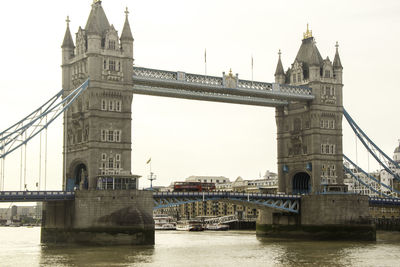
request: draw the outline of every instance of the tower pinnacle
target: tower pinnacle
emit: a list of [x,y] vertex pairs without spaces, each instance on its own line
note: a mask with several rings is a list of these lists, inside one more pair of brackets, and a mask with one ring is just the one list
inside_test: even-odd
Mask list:
[[129,13],[128,8],[127,6],[126,9],[124,13],[126,14],[126,17],[128,17]]
[[74,44],[71,33],[70,32],[69,26],[70,20],[68,15],[66,19],[67,27],[64,37],[62,45],[62,48],[69,48],[73,49],[75,47]]
[[129,23],[128,14],[129,14],[128,7],[126,7],[126,9],[124,13],[126,14],[126,17],[122,32],[120,40],[133,40],[133,38]]
[[336,42],[336,46],[335,44],[336,50],[336,51],[333,63],[333,67],[336,68],[343,68],[341,62],[338,49],[339,45],[337,41]]
[[303,33],[303,40],[306,39],[313,37],[312,35],[312,31],[309,30],[309,25],[307,22],[307,29],[305,33]]
[[[277,65],[275,73],[275,76],[282,75],[284,76],[284,71],[283,66],[281,60],[281,54],[282,54],[280,49],[279,48],[278,54],[279,56]],[[281,83],[283,83],[283,81],[278,82]]]

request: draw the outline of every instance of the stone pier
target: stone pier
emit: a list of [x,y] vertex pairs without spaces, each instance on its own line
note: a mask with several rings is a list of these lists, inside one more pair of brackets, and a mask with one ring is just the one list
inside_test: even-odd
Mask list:
[[45,202],[43,206],[43,220],[41,232],[41,243],[75,243],[95,245],[150,245],[154,244],[154,223],[152,215],[154,206],[152,192],[148,191],[132,190],[113,190],[107,191],[90,190],[86,191],[76,191],[75,200],[69,201],[63,201]]
[[257,222],[256,229],[257,235],[263,235],[273,237],[313,239],[320,240],[367,240],[372,241],[376,240],[376,232],[375,225],[371,223],[369,212],[369,207],[368,196],[351,195],[341,194],[330,194],[328,195],[306,195],[301,198],[301,203],[300,214],[293,214],[277,212],[271,209],[267,209],[261,210]]

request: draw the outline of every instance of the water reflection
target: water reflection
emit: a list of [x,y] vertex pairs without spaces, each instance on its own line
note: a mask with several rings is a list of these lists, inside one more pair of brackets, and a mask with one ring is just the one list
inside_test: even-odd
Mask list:
[[83,246],[61,245],[41,245],[40,266],[131,266],[140,263],[150,262],[154,253],[154,246],[116,246],[108,247],[104,246],[100,247],[94,246]]
[[275,254],[274,263],[279,266],[347,266],[352,265],[352,260],[350,256],[352,249],[360,246],[364,247],[373,246],[374,244],[370,242],[361,243],[359,242],[341,242],[319,241],[303,241],[282,239],[264,238],[257,237],[259,241],[267,250],[271,245],[280,247],[280,252]]

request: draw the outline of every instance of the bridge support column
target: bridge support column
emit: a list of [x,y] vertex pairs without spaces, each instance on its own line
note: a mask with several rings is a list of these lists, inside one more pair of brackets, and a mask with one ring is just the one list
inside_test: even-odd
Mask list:
[[100,191],[92,190],[86,191],[76,191],[75,200],[69,201],[57,201],[44,203],[43,208],[43,222],[41,232],[41,239],[42,243],[77,243],[99,245],[141,245],[154,244],[153,197],[151,191],[127,190]]
[[376,240],[376,231],[375,226],[371,222],[369,212],[369,205],[368,196],[330,194],[328,195],[307,195],[302,197],[301,204],[300,214],[293,214],[278,212],[271,209],[260,210],[256,225],[257,235],[263,235],[273,237],[314,239],[323,240]]

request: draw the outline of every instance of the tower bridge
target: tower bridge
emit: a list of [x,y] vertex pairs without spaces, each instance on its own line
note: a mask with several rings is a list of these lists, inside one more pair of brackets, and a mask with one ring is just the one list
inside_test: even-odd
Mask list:
[[[230,72],[219,77],[138,67],[133,65],[133,38],[127,9],[121,36],[108,20],[100,1],[94,1],[85,28],[79,27],[75,41],[72,37],[68,19],[62,47],[62,91],[54,98],[15,125],[0,133],[0,149],[2,188],[0,201],[44,201],[42,241],[47,242],[60,241],[69,242],[149,244],[154,243],[154,223],[152,219],[152,208],[176,205],[184,202],[203,201],[211,199],[238,201],[247,205],[254,205],[260,208],[260,215],[257,222],[257,233],[275,235],[284,233],[293,234],[293,229],[306,235],[311,232],[328,233],[328,237],[363,239],[375,239],[374,225],[364,224],[369,215],[369,204],[398,205],[398,200],[389,195],[383,199],[347,194],[343,181],[344,171],[352,171],[343,167],[342,129],[343,107],[343,71],[337,43],[333,62],[327,57],[323,59],[309,30],[305,32],[295,59],[285,73],[279,53],[274,83],[238,79],[240,75]],[[138,190],[138,175],[132,174],[131,161],[131,120],[133,94],[140,94],[197,100],[270,107],[275,108],[277,131],[278,175],[280,195],[220,193],[194,194],[161,194]],[[55,118],[63,113],[63,190],[59,192],[4,192],[4,160],[7,155],[28,142],[41,131],[47,128],[53,120],[46,121],[52,111]],[[371,152],[378,151],[372,141],[361,134],[356,134],[361,138],[366,138],[365,144],[374,148]],[[345,114],[356,133],[360,132],[358,126]],[[119,190],[103,190],[109,188]]]

